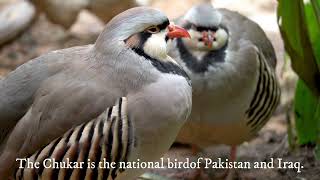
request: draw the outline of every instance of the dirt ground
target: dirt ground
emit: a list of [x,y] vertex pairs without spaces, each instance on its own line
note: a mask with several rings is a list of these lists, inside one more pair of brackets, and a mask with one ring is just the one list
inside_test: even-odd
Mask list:
[[[288,63],[284,63],[284,50],[282,41],[276,23],[276,0],[245,0],[241,1],[223,0],[214,0],[213,3],[215,7],[225,7],[236,10],[247,16],[260,24],[267,33],[275,47],[278,59],[277,73],[279,78],[282,90],[282,96],[281,103],[269,122],[259,133],[256,138],[239,146],[237,160],[239,162],[248,162],[253,163],[257,161],[264,161],[269,162],[273,157],[276,162],[277,158],[281,158],[285,161],[292,162],[300,162],[303,167],[301,173],[297,173],[297,169],[281,169],[277,168],[265,169],[244,169],[238,170],[235,174],[235,179],[263,179],[290,179],[313,180],[320,179],[320,162],[314,159],[312,146],[299,147],[290,151],[287,138],[288,119],[292,121],[292,113],[289,111],[292,106],[295,83],[297,78],[290,68]],[[29,60],[49,51],[79,45],[89,44],[94,42],[98,34],[103,28],[103,24],[94,17],[84,11],[79,17],[78,21],[69,31],[62,28],[49,22],[43,15],[35,20],[32,26],[16,39],[0,47],[0,77],[5,75],[21,64]],[[229,152],[229,147],[221,145],[208,148],[196,156],[193,156],[189,148],[182,146],[174,146],[164,157],[176,158],[182,161],[186,158],[195,159],[198,157],[206,157],[215,160],[219,157],[223,159],[228,158]],[[190,7],[197,0],[178,1],[180,0],[154,0],[152,5],[162,9],[172,18],[177,17]],[[190,179],[193,169],[154,169],[148,171],[162,176],[170,179]],[[212,179],[217,179],[224,171],[220,169],[205,169],[205,173]],[[277,162],[274,167],[278,167]],[[158,179],[155,175],[153,179]]]

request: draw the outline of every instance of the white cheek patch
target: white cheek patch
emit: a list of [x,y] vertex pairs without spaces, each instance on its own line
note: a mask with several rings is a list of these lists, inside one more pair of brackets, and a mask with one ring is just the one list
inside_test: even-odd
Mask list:
[[191,29],[188,31],[191,37],[191,39],[193,39],[197,40],[198,38],[202,38],[202,34],[199,32],[192,29]]
[[203,36],[202,37],[202,33],[199,32],[192,29],[191,29],[188,31],[191,37],[191,39],[184,38],[183,41],[186,46],[187,44],[187,47],[195,50],[204,51],[213,50],[217,50],[221,48],[227,43],[228,39],[228,34],[225,30],[220,28],[220,29],[216,31],[215,36],[215,38],[216,40],[212,42],[212,46],[210,49],[203,41],[199,41]]
[[199,32],[192,29],[191,29],[188,31],[191,37],[192,38],[183,38],[183,40],[184,44],[185,44],[190,48],[195,49],[202,48],[204,45],[205,47],[204,42],[200,41],[199,42],[199,38],[202,38],[202,34]]
[[213,42],[213,49],[219,49],[221,48],[227,43],[228,39],[228,33],[223,29],[218,29],[220,30],[216,31],[215,35],[216,41]]
[[161,60],[166,59],[167,55],[167,44],[165,40],[166,33],[164,32],[158,32],[160,33],[153,34],[148,38],[144,45],[143,49],[145,53],[154,58]]

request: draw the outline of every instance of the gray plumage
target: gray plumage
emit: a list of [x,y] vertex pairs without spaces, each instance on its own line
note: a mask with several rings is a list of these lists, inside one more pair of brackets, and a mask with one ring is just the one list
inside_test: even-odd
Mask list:
[[[273,47],[263,30],[255,23],[239,13],[225,9],[215,9],[210,5],[204,4],[193,7],[185,16],[178,19],[177,23],[188,29],[191,36],[191,40],[183,40],[179,39],[172,42],[169,54],[179,62],[184,68],[191,78],[193,89],[193,105],[192,112],[189,119],[180,132],[177,139],[179,142],[189,143],[203,147],[215,144],[220,144],[237,145],[252,138],[256,133],[269,119],[276,107],[279,101],[280,93],[279,85],[275,75],[276,57]],[[203,37],[212,38],[212,47],[208,47],[204,42]],[[198,29],[213,33],[213,38],[196,31],[200,30]],[[212,19],[202,19],[212,17],[216,17]]]
[[[217,26],[220,24],[222,16],[219,12],[213,10],[211,6],[205,5],[200,5],[192,8],[184,15],[183,19],[187,20],[191,23],[201,26]],[[196,17],[195,15],[196,13]]]
[[[118,98],[125,96],[128,100],[128,116],[132,121],[136,142],[136,152],[132,152],[131,161],[138,157],[143,161],[153,161],[162,156],[174,140],[179,129],[185,121],[191,107],[191,89],[189,81],[182,75],[161,71],[145,57],[134,52],[124,40],[150,26],[157,25],[167,21],[167,17],[160,11],[144,7],[129,9],[117,16],[106,25],[105,29],[94,45],[90,45],[54,51],[23,64],[0,81],[0,119],[1,141],[0,176],[5,177],[12,173],[15,166],[15,157],[26,157],[72,128],[96,118],[109,107],[113,105]],[[137,176],[141,170],[128,170],[119,179],[125,179]],[[164,59],[157,59],[158,63],[168,62],[169,56]],[[177,64],[176,68],[181,69]]]
[[[135,148],[135,142],[132,123],[127,115],[127,98],[121,97],[113,107],[107,108],[101,115],[85,124],[80,125],[70,130],[62,136],[54,140],[48,145],[43,147],[27,159],[34,164],[39,163],[38,168],[34,168],[27,163],[25,158],[22,158],[19,164],[19,168],[15,174],[15,179],[43,179],[48,180],[69,179],[90,179],[95,180],[102,179],[115,179],[117,175],[125,171],[126,169],[122,167],[122,163],[129,163],[128,158]],[[113,168],[107,168],[114,162]]]

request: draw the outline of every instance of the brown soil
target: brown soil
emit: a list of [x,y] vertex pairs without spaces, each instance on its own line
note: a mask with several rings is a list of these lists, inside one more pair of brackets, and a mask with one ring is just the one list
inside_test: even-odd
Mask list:
[[[320,176],[320,161],[315,160],[314,155],[314,148],[306,146],[297,148],[294,150],[289,150],[288,142],[287,138],[285,117],[282,115],[276,115],[279,117],[274,117],[263,130],[261,130],[257,138],[249,142],[247,142],[238,147],[238,151],[237,162],[249,162],[251,166],[250,169],[237,169],[231,179],[252,180],[263,180],[276,179],[278,180],[295,179],[318,180]],[[187,157],[196,162],[198,157],[209,158],[217,162],[219,157],[224,161],[224,160],[229,158],[230,147],[222,145],[206,149],[196,156],[192,155],[190,148],[186,147],[173,147],[164,157],[165,159],[169,157],[172,162],[176,157],[179,161],[185,162]],[[150,171],[150,172],[173,179],[180,179],[191,180],[194,176],[191,174],[196,172],[196,169],[155,169]],[[225,173],[225,169],[209,168],[204,170],[204,174],[210,177],[210,179],[224,179],[220,176]],[[300,167],[301,172],[299,174],[297,168],[279,168],[279,158],[284,162],[291,162],[295,163],[296,167]],[[255,162],[270,162],[273,158],[273,167],[265,169],[261,168],[253,168]],[[206,179],[203,177],[198,177],[195,179]],[[205,166],[205,161],[202,161],[202,166]],[[297,166],[299,162],[301,166]]]

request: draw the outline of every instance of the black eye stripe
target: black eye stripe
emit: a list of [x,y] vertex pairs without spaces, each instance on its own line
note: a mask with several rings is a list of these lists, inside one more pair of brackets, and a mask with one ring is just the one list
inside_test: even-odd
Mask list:
[[187,29],[192,29],[192,27],[195,27],[197,31],[208,31],[208,30],[212,31],[216,31],[221,27],[213,26],[209,27],[196,25],[192,23],[188,22],[183,26],[183,27]]
[[149,28],[150,31],[155,32],[158,30],[156,27],[151,27],[153,28]]
[[[153,31],[153,29],[161,31],[167,28],[167,27],[170,23],[168,19],[166,21],[159,25],[152,26],[147,29],[143,32],[142,33],[142,34],[146,33],[151,34],[154,32],[156,33],[156,31]],[[157,28],[159,29],[156,29]]]
[[[145,43],[148,39],[149,38],[151,37],[152,33],[151,33],[146,30],[142,31],[144,32],[137,33],[139,36],[139,41],[140,39],[139,43],[136,48],[139,49],[143,49]],[[161,24],[156,26],[158,28],[159,28],[160,31],[166,28],[167,28],[167,27],[170,23],[168,19]],[[168,37],[165,37],[165,41],[168,41]],[[125,41],[126,43],[126,40]]]
[[195,26],[197,31],[209,31],[207,30],[213,31],[217,31],[218,29],[218,27],[209,27],[199,26]]
[[161,30],[164,30],[166,28],[168,28],[166,27],[170,24],[169,20],[166,20],[166,21],[159,25],[156,26]]
[[191,29],[192,25],[191,23],[185,23],[183,26],[183,28],[187,29],[187,30]]
[[148,32],[142,32],[138,35],[140,35],[140,41],[139,48],[143,48],[144,45],[147,40],[152,34]]

